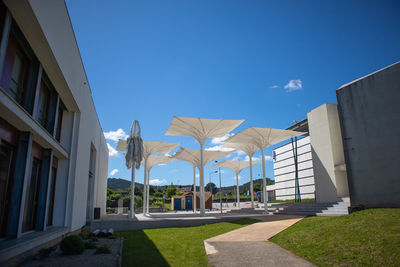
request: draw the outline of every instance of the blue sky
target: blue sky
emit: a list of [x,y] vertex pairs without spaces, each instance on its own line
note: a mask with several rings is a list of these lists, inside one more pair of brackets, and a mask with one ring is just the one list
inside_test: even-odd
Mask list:
[[[258,127],[285,128],[291,125],[293,120],[302,120],[310,110],[324,103],[336,103],[335,91],[339,86],[400,60],[400,1],[264,1],[249,0],[175,1],[122,1],[66,0],[102,127],[109,138],[123,136],[121,129],[127,133],[133,119],[139,120],[144,140],[172,142],[181,142],[184,148],[198,149],[199,145],[190,137],[173,137],[164,135],[174,116],[233,119],[247,119],[234,133],[252,126]],[[192,184],[192,168],[186,162],[174,162],[168,165],[154,167],[150,175],[154,182]],[[111,150],[108,171],[119,170],[111,176],[130,179],[130,175],[124,164],[123,154]],[[234,174],[226,169],[222,175],[224,186],[235,184]],[[272,161],[267,161],[267,176],[273,178]],[[241,173],[241,184],[249,180],[248,169]],[[214,168],[207,166],[205,170],[206,183]],[[262,173],[260,165],[254,167],[255,179]],[[137,182],[143,182],[143,170],[137,172]],[[209,140],[207,147],[218,146],[218,140]],[[115,149],[116,142],[108,138],[109,145]],[[244,159],[244,155],[236,154],[232,158]],[[217,175],[213,174],[211,179],[217,183]],[[271,155],[271,149],[266,149],[266,155]]]

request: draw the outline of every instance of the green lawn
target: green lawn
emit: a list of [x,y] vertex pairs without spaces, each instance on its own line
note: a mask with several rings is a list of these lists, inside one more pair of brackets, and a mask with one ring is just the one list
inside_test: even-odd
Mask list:
[[275,236],[269,240],[320,266],[400,266],[400,209],[370,209],[343,216],[335,217],[308,217]]
[[208,266],[208,263],[203,242],[204,240],[245,226],[257,222],[257,220],[251,219],[242,219],[232,222],[224,222],[195,227],[175,228],[168,228],[139,230],[122,232],[116,233],[120,236],[124,238],[123,251],[123,266]]

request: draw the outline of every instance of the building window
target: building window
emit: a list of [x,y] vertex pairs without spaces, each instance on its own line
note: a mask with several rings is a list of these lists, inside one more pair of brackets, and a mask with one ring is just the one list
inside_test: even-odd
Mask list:
[[11,193],[10,193],[12,185],[12,167],[13,161],[14,151],[13,147],[3,141],[0,145],[0,237],[3,237],[5,234],[8,216],[9,206],[10,199]]
[[55,138],[60,142],[61,134],[62,121],[63,117],[63,113],[65,109],[65,107],[61,100],[60,99],[58,111],[58,115],[57,119],[56,126]]
[[46,128],[48,115],[49,107],[50,96],[50,92],[47,85],[46,85],[42,80],[39,94],[38,113],[38,122],[45,128]]
[[23,103],[23,98],[26,87],[26,79],[29,67],[29,64],[27,58],[21,50],[17,49],[14,57],[14,61],[12,65],[11,72],[11,77],[9,85],[9,90],[10,94],[16,101],[22,105]]
[[39,191],[39,186],[41,166],[41,162],[38,158],[33,158],[30,178],[26,195],[25,209],[23,225],[23,232],[34,229],[36,225],[36,218],[38,201]]
[[21,32],[15,22],[13,21],[9,35],[5,58],[3,64],[3,70],[2,70],[0,83],[1,87],[25,109],[28,113],[32,114],[34,98],[36,87],[36,82],[38,77],[39,63],[35,55]]

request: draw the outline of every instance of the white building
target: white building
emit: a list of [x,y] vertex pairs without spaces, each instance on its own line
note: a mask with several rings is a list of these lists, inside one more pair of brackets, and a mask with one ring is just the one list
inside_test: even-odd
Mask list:
[[316,201],[322,203],[329,203],[344,200],[348,201],[349,197],[349,193],[346,169],[344,159],[344,153],[337,104],[324,104],[308,112],[306,119],[288,128],[289,129],[308,133],[304,137],[297,140],[297,152],[298,158],[297,163],[298,181],[296,185],[296,168],[294,156],[294,151],[296,151],[296,143],[288,143],[273,150],[273,160],[275,183],[275,195],[277,200],[295,199],[296,188],[299,194],[301,199],[308,199],[315,198]]
[[[273,150],[273,161],[275,184],[275,200],[282,200],[295,199],[296,186],[296,172],[294,154],[296,150],[296,143],[290,142]],[[310,138],[311,137],[307,136],[297,140],[298,172],[298,187],[301,199],[311,199],[315,198],[315,189],[314,174],[311,151]]]
[[94,211],[100,209],[101,214],[105,213],[107,171],[108,167],[108,150],[91,95],[91,92],[64,0],[0,0],[0,172],[0,264],[30,254],[25,253],[46,244],[57,241],[67,233],[78,231],[94,217]]

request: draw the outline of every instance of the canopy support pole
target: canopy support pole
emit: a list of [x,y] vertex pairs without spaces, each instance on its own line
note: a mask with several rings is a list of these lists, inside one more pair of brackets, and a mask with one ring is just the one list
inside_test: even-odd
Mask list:
[[236,179],[237,185],[236,184],[237,191],[236,189],[237,193],[236,191],[237,199],[237,207],[240,208],[240,199],[239,184],[239,174],[237,171],[236,175]]
[[193,166],[193,202],[192,200],[193,204],[193,212],[196,213],[197,202],[196,187],[196,168],[197,167]]
[[204,142],[200,142],[200,183],[200,214],[201,216],[205,216],[205,207],[204,188],[204,147]]
[[254,209],[254,196],[253,181],[252,164],[252,155],[249,154],[249,159],[250,175],[250,186],[251,202],[251,208]]
[[132,164],[132,168],[131,185],[131,191],[130,208],[130,212],[129,217],[130,219],[134,219],[135,217],[134,206],[134,202],[135,190],[134,192],[135,186],[135,163],[133,160]]
[[147,197],[146,199],[147,191],[147,158],[145,158],[144,161],[144,180],[143,197],[143,213],[145,216],[146,212],[146,207],[147,199],[146,201]]
[[149,197],[150,197],[149,193],[150,183],[149,185],[150,177],[150,170],[148,170],[147,179],[147,199],[146,197],[147,202],[146,209],[146,213],[149,214]]
[[268,213],[267,197],[266,184],[266,178],[265,161],[265,155],[264,148],[261,148],[262,156],[262,161],[263,179],[263,199],[265,212]]

